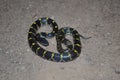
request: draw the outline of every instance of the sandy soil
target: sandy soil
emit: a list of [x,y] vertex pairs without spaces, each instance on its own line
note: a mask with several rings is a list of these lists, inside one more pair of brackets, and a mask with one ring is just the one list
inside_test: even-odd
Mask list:
[[[0,0],[0,80],[120,80],[120,0]],[[50,17],[54,19],[55,19],[59,26],[59,28],[62,27],[69,26],[74,28],[78,30],[80,34],[84,35],[85,36],[91,36],[92,38],[88,40],[81,39],[82,43],[82,51],[80,56],[75,60],[70,62],[64,63],[58,63],[45,60],[40,57],[39,57],[33,53],[29,47],[27,39],[27,33],[29,29],[31,24],[37,19],[42,17],[45,16]],[[50,42],[50,47],[46,48],[46,49],[55,51],[56,47],[56,42],[54,42],[54,37]]]

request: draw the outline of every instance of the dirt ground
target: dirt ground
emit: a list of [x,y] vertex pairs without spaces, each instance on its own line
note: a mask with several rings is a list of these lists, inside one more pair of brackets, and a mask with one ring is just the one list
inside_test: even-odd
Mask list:
[[[120,0],[0,0],[0,80],[120,80]],[[80,56],[75,60],[70,62],[64,63],[60,63],[48,61],[34,54],[29,47],[27,39],[28,31],[32,23],[39,18],[46,16],[44,17],[50,17],[56,21],[59,26],[59,28],[68,26],[74,28],[81,34],[88,37],[91,36],[92,38],[87,40],[81,39],[82,45],[82,51]],[[51,51],[55,51],[56,49],[56,43],[54,38],[50,41],[50,46],[46,49]]]

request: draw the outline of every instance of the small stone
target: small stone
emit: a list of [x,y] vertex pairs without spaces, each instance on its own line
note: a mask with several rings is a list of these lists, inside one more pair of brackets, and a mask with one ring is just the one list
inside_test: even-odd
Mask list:
[[102,73],[98,75],[102,78],[104,77],[104,74]]
[[10,52],[6,51],[6,55],[7,54]]
[[33,5],[29,4],[29,8],[30,7]]
[[27,49],[27,53],[28,52],[31,50]]
[[102,66],[104,66],[104,63],[99,64]]
[[21,70],[25,70],[25,67],[23,66],[22,65]]
[[60,67],[61,70],[64,70],[64,67]]
[[19,54],[20,55],[22,55],[21,51]]
[[115,72],[116,74],[120,74],[120,65],[118,65],[117,67],[116,65]]
[[30,7],[25,8],[28,10],[29,8]]
[[19,64],[19,61],[12,61],[12,63],[17,64]]
[[10,50],[10,53],[14,52],[12,51],[14,50]]
[[106,43],[109,45],[110,45],[113,43],[111,42]]
[[110,35],[112,34],[108,32],[108,33],[105,34]]
[[55,76],[51,77],[54,79],[55,79]]
[[115,50],[119,50],[120,48],[120,46],[115,46]]
[[30,7],[33,5],[29,4],[30,5],[26,8],[27,10],[31,8]]
[[81,21],[81,18],[79,18],[78,21]]

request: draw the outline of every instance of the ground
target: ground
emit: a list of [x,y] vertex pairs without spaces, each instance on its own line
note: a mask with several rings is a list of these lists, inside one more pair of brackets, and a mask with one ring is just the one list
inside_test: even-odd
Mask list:
[[[0,80],[120,80],[120,0],[1,0],[0,3]],[[81,34],[87,37],[93,37],[87,40],[81,39],[82,45],[82,51],[80,56],[75,60],[70,62],[64,63],[59,63],[48,61],[34,54],[30,48],[28,44],[28,42],[27,37],[30,26],[33,22],[39,18],[46,16],[44,17],[50,17],[56,21],[59,26],[59,28],[69,26],[67,27],[71,27],[75,29]],[[50,46],[45,49],[52,51],[56,51],[56,45],[55,38],[54,38],[50,41]]]

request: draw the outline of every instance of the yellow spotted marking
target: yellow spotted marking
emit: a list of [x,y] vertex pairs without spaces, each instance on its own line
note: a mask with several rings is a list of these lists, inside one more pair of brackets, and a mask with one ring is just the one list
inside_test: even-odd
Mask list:
[[36,45],[34,44],[36,43],[32,43],[32,46]]
[[36,35],[32,32],[27,32],[30,34]]
[[70,59],[71,60],[72,60],[71,55],[69,52],[68,55]]
[[36,24],[36,22],[32,23],[35,24]]
[[41,18],[38,19],[41,21]]
[[48,18],[47,16],[46,20],[50,19]]
[[40,50],[40,48],[39,46],[36,50],[36,54],[38,54],[38,50]]
[[30,34],[34,32],[28,32]]
[[44,58],[47,51],[44,51],[43,54],[43,56]]
[[63,55],[61,53],[60,58],[61,62],[63,59]]
[[58,26],[55,26],[55,28],[58,28]]
[[31,48],[36,44],[34,43],[32,43]]
[[79,55],[77,50],[74,50],[74,52],[78,55]]
[[51,57],[52,61],[54,58],[53,58],[55,53],[53,52]]
[[75,44],[75,45],[80,47],[82,45],[78,44]]
[[[41,21],[41,18],[37,19],[40,21],[40,24],[42,24]],[[39,28],[42,27],[37,25],[38,29]]]
[[55,23],[54,19],[52,22],[53,23]]
[[34,31],[38,31],[36,29],[31,26],[30,28],[34,30]]
[[33,39],[31,38],[31,37],[27,39],[29,40]]
[[64,32],[64,29],[62,29],[62,32]]
[[74,50],[75,53],[78,53],[77,50]]

